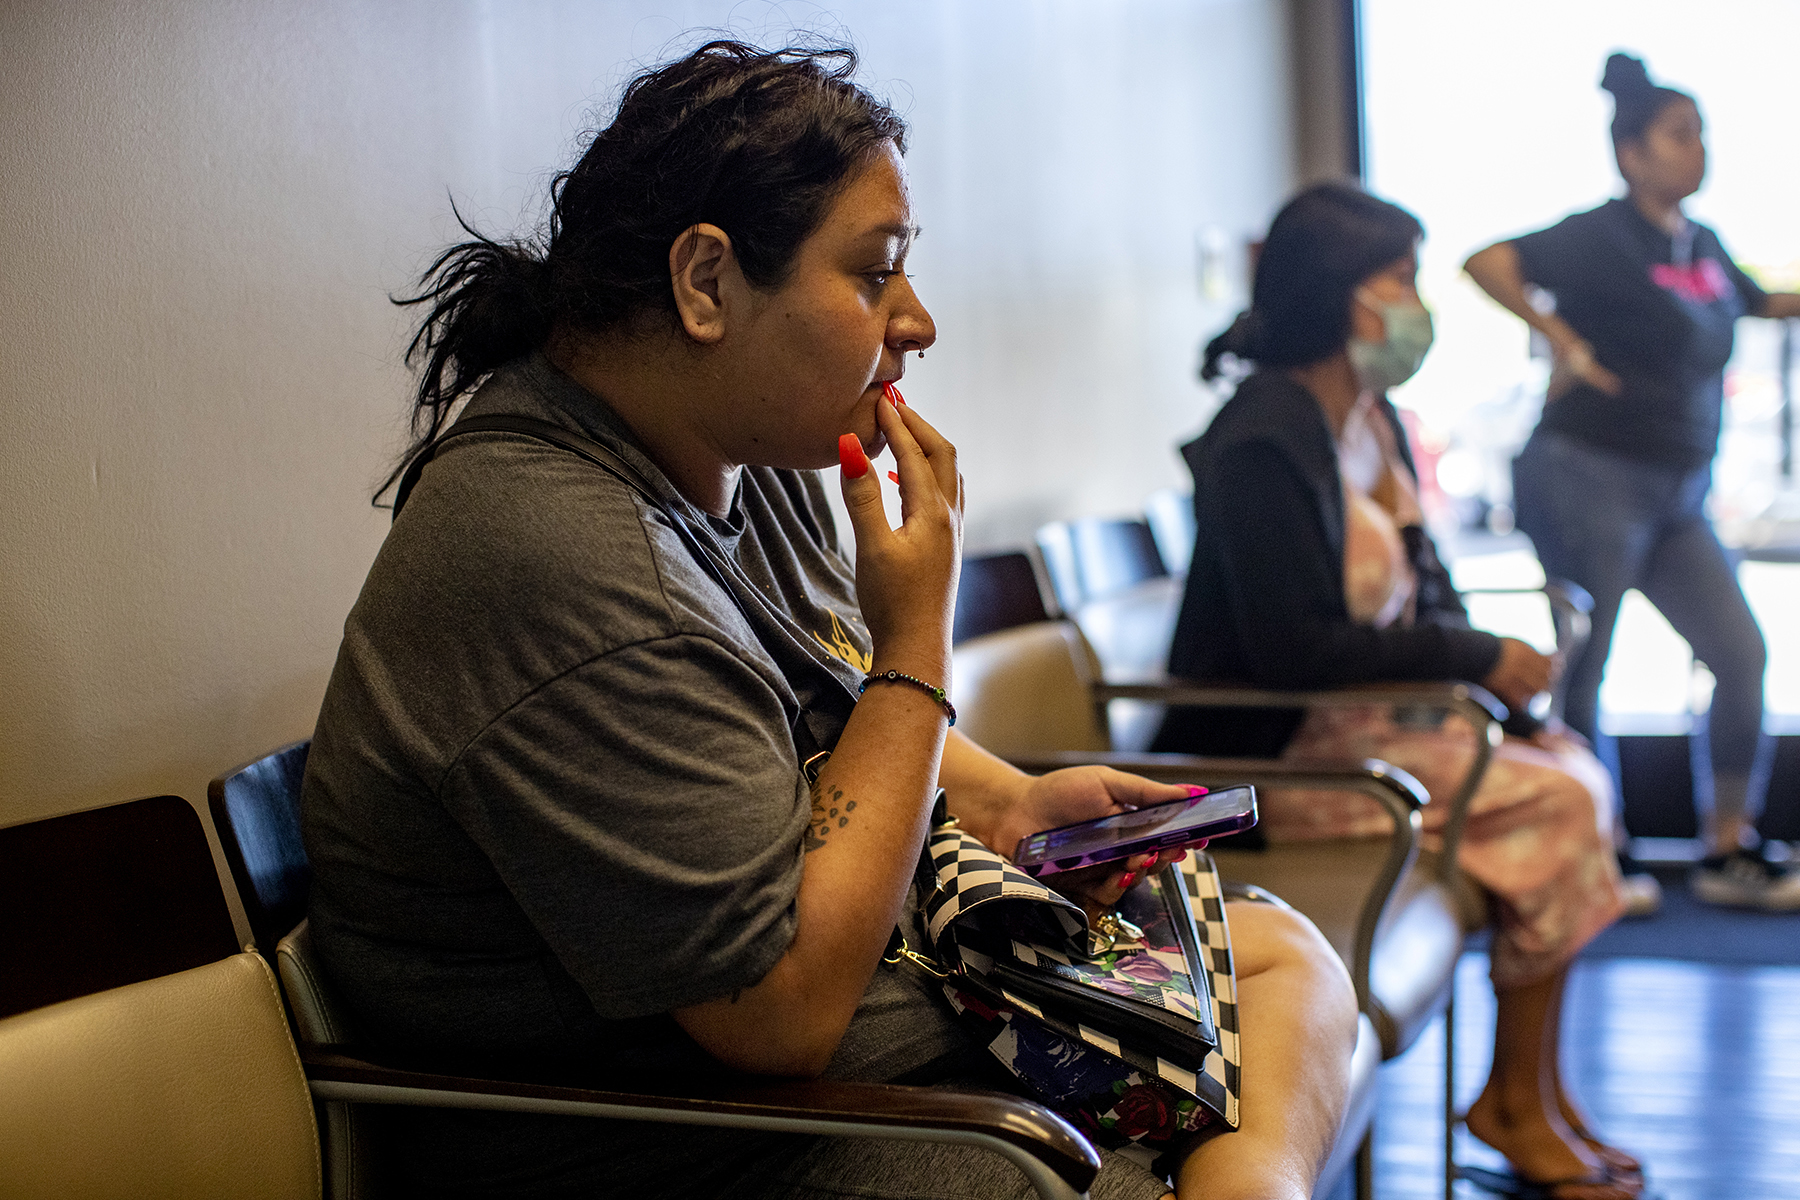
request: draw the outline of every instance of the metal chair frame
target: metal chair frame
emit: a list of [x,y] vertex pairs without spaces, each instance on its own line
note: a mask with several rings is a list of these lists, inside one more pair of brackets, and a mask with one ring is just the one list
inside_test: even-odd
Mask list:
[[[318,1101],[539,1113],[753,1129],[830,1136],[860,1136],[981,1146],[1013,1161],[1044,1200],[1073,1200],[1084,1195],[1101,1165],[1095,1149],[1072,1126],[1041,1105],[1010,1095],[889,1085],[746,1079],[692,1093],[617,1092],[575,1085],[571,1080],[473,1078],[420,1068],[420,1064],[388,1060],[361,1046],[317,1042],[294,1028],[310,1090]],[[287,913],[303,910],[309,874],[262,858],[269,853],[292,854],[298,846],[248,829],[298,827],[297,772],[292,759],[307,743],[293,743],[214,778],[209,788],[214,819],[235,884],[248,912]],[[326,1156],[348,1151],[327,1138]]]

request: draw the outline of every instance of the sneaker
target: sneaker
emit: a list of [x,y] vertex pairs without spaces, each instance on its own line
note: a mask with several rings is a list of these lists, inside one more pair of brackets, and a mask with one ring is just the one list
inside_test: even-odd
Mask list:
[[1800,875],[1779,864],[1769,862],[1756,850],[1739,850],[1731,854],[1706,857],[1690,875],[1690,889],[1702,901],[1715,905],[1758,909],[1773,912],[1800,911]]
[[1645,918],[1655,915],[1659,910],[1662,902],[1662,890],[1659,882],[1654,875],[1647,873],[1630,873],[1622,876],[1621,886],[1627,904],[1622,916],[1626,919]]

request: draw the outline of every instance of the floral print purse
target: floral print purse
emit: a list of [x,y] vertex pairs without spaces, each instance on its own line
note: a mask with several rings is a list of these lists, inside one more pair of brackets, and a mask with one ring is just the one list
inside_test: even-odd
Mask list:
[[1116,1149],[1135,1144],[1155,1154],[1179,1147],[1204,1128],[1238,1126],[1239,1057],[1234,975],[1219,882],[1209,857],[1191,854],[1187,867],[1171,865],[1127,890],[1114,917],[1092,930],[1082,909],[951,824],[932,830],[920,868],[931,955],[951,1003],[1000,1062],[1044,1102],[1067,1117],[1098,1144]]

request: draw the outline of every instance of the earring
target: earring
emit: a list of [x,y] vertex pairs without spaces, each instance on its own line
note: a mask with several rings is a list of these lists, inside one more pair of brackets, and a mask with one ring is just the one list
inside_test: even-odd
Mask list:
[[919,359],[923,360],[925,356],[925,351],[921,348],[917,352]]

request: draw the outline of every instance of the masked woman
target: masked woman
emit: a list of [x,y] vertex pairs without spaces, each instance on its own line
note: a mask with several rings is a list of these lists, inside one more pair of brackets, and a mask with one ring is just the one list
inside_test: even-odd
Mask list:
[[[1594,596],[1591,637],[1569,668],[1565,716],[1572,727],[1598,740],[1598,694],[1622,597],[1635,587],[1662,612],[1716,677],[1709,718],[1694,739],[1695,760],[1711,766],[1696,782],[1710,853],[1692,875],[1693,892],[1708,902],[1783,911],[1800,910],[1800,877],[1751,847],[1768,770],[1757,771],[1767,649],[1732,567],[1704,512],[1721,425],[1724,368],[1731,355],[1737,318],[1800,316],[1800,295],[1766,293],[1738,268],[1711,230],[1686,218],[1681,203],[1701,186],[1707,166],[1702,121],[1693,98],[1652,83],[1639,59],[1616,53],[1608,59],[1602,84],[1617,101],[1610,134],[1627,195],[1537,232],[1488,247],[1467,260],[1466,270],[1485,291],[1549,340],[1555,362],[1542,419],[1514,465],[1515,509],[1547,572],[1577,582]],[[1554,310],[1531,303],[1528,283],[1554,299]]]
[[[888,390],[937,333],[903,269],[916,228],[902,164],[903,122],[853,83],[849,51],[762,51],[722,41],[633,80],[612,121],[555,183],[549,227],[529,243],[468,242],[446,252],[427,276],[417,423],[426,459],[350,615],[307,765],[303,831],[315,870],[309,918],[320,959],[370,1042],[405,1055],[680,1088],[728,1072],[992,1087],[991,1062],[957,1022],[936,982],[882,959],[897,924],[918,932],[911,883],[939,785],[964,828],[999,849],[1041,829],[1188,793],[1097,767],[1026,777],[951,731],[949,632],[960,549],[962,487],[953,446]],[[1020,1196],[1024,1178],[1004,1160],[968,1148],[488,1113],[406,1110],[394,1115],[391,1152],[412,1193],[437,1196]],[[1317,931],[1271,906],[1231,915],[1241,957],[1243,1129],[1206,1140],[1179,1165],[1177,1195],[1306,1197],[1340,1121],[1356,1014],[1346,975]],[[491,427],[426,444],[465,395],[463,421],[531,418],[599,445],[606,469],[542,437]],[[1094,1196],[1158,1200],[1171,1184],[1108,1152]],[[837,462],[857,542],[854,569],[840,551],[817,471]],[[868,455],[893,450],[904,521],[890,529]],[[1090,881],[1088,899],[1117,902],[1117,877]]]
[[[1523,642],[1473,630],[1424,529],[1406,435],[1384,393],[1414,374],[1432,341],[1432,325],[1414,286],[1420,223],[1395,206],[1343,185],[1319,185],[1292,199],[1274,219],[1256,267],[1252,307],[1207,348],[1203,376],[1215,378],[1225,355],[1255,366],[1200,439],[1182,448],[1194,476],[1198,535],[1168,664],[1171,675],[1287,689],[1320,688],[1385,681],[1459,679],[1480,682],[1518,712],[1551,682],[1551,661]],[[1559,1080],[1557,1021],[1568,962],[1624,908],[1610,830],[1611,790],[1607,775],[1590,753],[1568,738],[1540,729],[1498,748],[1472,805],[1457,861],[1488,893],[1494,918],[1492,972],[1498,1005],[1493,1071],[1466,1120],[1470,1131],[1506,1155],[1523,1179],[1546,1185],[1557,1200],[1624,1200],[1642,1187],[1635,1159],[1597,1140]],[[1172,710],[1153,747],[1163,751],[1380,757],[1415,774],[1434,798],[1424,813],[1428,849],[1447,818],[1443,805],[1473,760],[1474,732],[1419,712],[1321,708],[1304,715],[1279,711]],[[1388,820],[1365,797],[1276,791],[1265,798],[1262,824],[1272,840],[1384,834]]]

